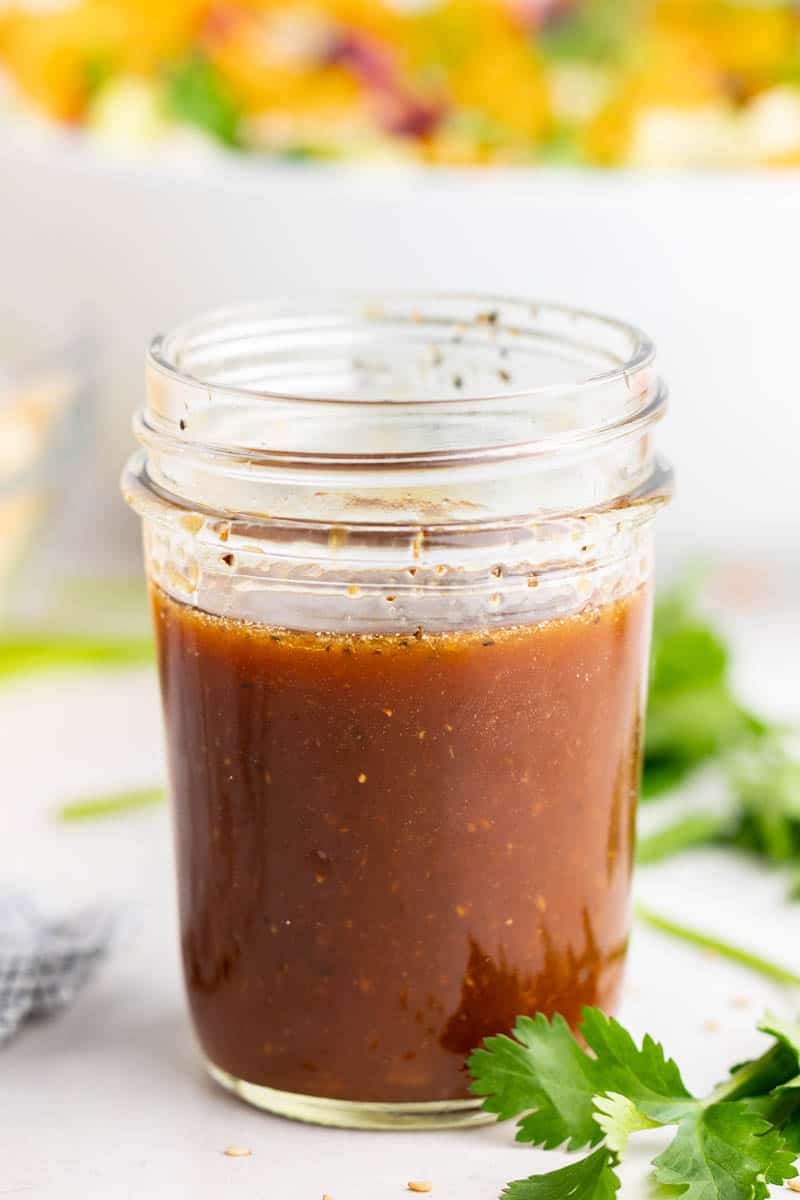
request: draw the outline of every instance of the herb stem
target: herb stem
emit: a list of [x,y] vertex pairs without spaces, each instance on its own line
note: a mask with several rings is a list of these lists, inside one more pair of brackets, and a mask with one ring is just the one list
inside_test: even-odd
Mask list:
[[40,670],[71,670],[133,666],[152,661],[153,655],[152,639],[148,637],[109,637],[86,635],[61,635],[43,632],[4,633],[0,638],[0,681]]
[[800,975],[780,965],[735,945],[723,941],[696,929],[685,926],[666,917],[639,903],[635,909],[638,919],[652,928],[683,941],[714,953],[747,968],[756,973],[784,985],[800,987]]
[[645,837],[638,839],[637,861],[641,866],[657,863],[693,847],[710,844],[715,841],[730,823],[729,818],[711,813],[692,813]]
[[122,792],[88,797],[64,804],[56,813],[60,820],[70,822],[116,815],[125,812],[162,803],[165,796],[163,787],[149,787]]

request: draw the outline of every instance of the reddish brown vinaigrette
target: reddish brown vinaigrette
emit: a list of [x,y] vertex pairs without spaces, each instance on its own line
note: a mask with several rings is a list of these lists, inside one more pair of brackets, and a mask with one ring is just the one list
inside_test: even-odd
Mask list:
[[289,1092],[355,1101],[420,1102],[466,1097],[465,1055],[485,1036],[509,1029],[518,1013],[559,1011],[574,1023],[584,1003],[613,1009],[623,969],[639,763],[642,674],[649,628],[650,592],[643,588],[611,604],[540,624],[478,632],[375,636],[294,632],[210,616],[153,592],[176,824],[182,946],[189,999],[205,1054],[212,1063],[242,1080]]

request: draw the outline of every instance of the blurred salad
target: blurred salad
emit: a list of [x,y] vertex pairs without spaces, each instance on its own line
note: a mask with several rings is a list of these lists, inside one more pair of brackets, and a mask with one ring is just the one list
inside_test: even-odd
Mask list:
[[0,14],[1,105],[10,121],[38,115],[126,147],[212,148],[297,159],[406,159],[440,163],[541,163],[652,166],[790,165],[800,163],[800,5],[778,0],[446,0],[396,7],[373,0],[117,0],[79,0],[60,5],[5,7]]

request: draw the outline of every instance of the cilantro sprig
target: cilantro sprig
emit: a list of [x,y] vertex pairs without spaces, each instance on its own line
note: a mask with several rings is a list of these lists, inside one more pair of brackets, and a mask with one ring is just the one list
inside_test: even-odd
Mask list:
[[646,800],[661,794],[683,780],[697,767],[731,749],[753,741],[768,733],[770,726],[741,705],[735,697],[730,680],[730,650],[723,637],[699,611],[697,579],[691,573],[674,588],[660,595],[655,606],[644,753],[643,796]]
[[503,1193],[504,1200],[613,1200],[620,1185],[617,1170],[632,1135],[656,1127],[676,1127],[672,1142],[653,1160],[654,1178],[663,1195],[683,1196],[687,1200],[766,1200],[769,1184],[780,1184],[798,1175],[793,1159],[800,1151],[800,1024],[767,1017],[759,1028],[773,1039],[761,1057],[735,1067],[728,1078],[704,1098],[694,1097],[685,1086],[679,1068],[648,1035],[639,1047],[622,1024],[593,1008],[584,1008],[577,1039],[561,1016],[518,1017],[512,1036],[489,1037],[468,1059],[473,1094],[484,1097],[483,1108],[501,1119],[517,1119],[517,1140],[547,1149],[591,1150],[589,1154],[559,1170],[511,1182]]
[[756,715],[738,702],[730,682],[730,650],[723,637],[700,613],[697,580],[690,577],[677,587],[661,595],[656,603],[642,791],[644,800],[659,798],[687,780],[699,767],[714,768],[725,782],[725,802],[711,809],[695,809],[639,841],[638,856],[640,864],[655,863],[697,845],[720,844],[741,848],[772,864],[795,865],[795,892],[800,893],[800,755],[797,748],[797,735]]

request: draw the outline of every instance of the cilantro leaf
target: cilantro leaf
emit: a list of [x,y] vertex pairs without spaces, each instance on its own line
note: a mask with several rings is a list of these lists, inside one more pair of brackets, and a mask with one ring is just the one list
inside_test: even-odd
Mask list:
[[729,683],[730,652],[726,642],[697,609],[698,578],[691,574],[686,579],[657,598],[654,616],[643,775],[643,797],[648,798],[662,793],[678,783],[698,765],[766,732],[768,727],[742,707],[735,698]]
[[782,1018],[771,1012],[767,1012],[758,1027],[760,1031],[768,1034],[774,1037],[795,1053],[798,1063],[798,1070],[800,1070],[800,1018],[792,1019]]
[[720,683],[724,680],[729,662],[729,651],[719,636],[709,625],[688,621],[655,641],[651,672],[651,686],[658,692],[683,690],[687,687],[709,687]]
[[695,764],[680,758],[667,758],[660,759],[652,756],[644,761],[643,767],[641,789],[641,800],[646,801],[657,798],[674,789],[688,777],[693,771]]
[[550,1022],[542,1013],[533,1018],[518,1017],[512,1038],[503,1035],[486,1039],[483,1049],[476,1050],[468,1061],[468,1070],[473,1080],[471,1091],[485,1098],[483,1108],[505,1120],[527,1113],[519,1122],[517,1139],[550,1149],[566,1144],[569,1149],[579,1149],[599,1141],[603,1133],[594,1118],[593,1095],[603,1090],[596,1063],[578,1044],[565,1020],[557,1013]]
[[791,863],[800,867],[800,761],[792,751],[791,740],[772,731],[757,738],[750,737],[725,755],[729,793],[724,811],[694,811],[639,841],[636,859],[643,864],[658,862],[693,846],[715,843],[740,848],[777,865]]
[[237,147],[240,143],[241,110],[239,105],[216,68],[203,54],[195,52],[168,67],[164,79],[164,102],[167,113],[173,118],[201,129],[229,147]]
[[748,734],[749,730],[743,710],[730,693],[726,685],[717,683],[661,693],[651,691],[645,733],[645,747],[646,765],[654,763],[679,763],[686,769],[718,754],[727,747],[733,745]]
[[773,735],[743,750],[732,758],[729,770],[730,784],[739,808],[739,823],[731,839],[740,847],[762,855],[772,862],[779,863],[800,858],[800,762],[790,756],[782,740]]
[[800,1151],[800,1021],[767,1016],[760,1027],[775,1039],[760,1058],[740,1065],[705,1100],[694,1099],[686,1089],[678,1067],[648,1035],[639,1048],[627,1030],[597,1009],[585,1008],[579,1029],[587,1049],[583,1049],[562,1018],[518,1018],[513,1038],[489,1038],[484,1049],[475,1052],[469,1062],[476,1094],[489,1094],[484,1107],[505,1117],[524,1114],[518,1137],[551,1148],[568,1141],[571,1148],[605,1138],[605,1143],[581,1160],[545,1175],[537,1175],[510,1183],[500,1200],[613,1200],[620,1185],[615,1170],[631,1135],[658,1125],[678,1126],[673,1142],[652,1162],[659,1194],[689,1200],[767,1200],[770,1187],[797,1177],[794,1158]]
[[658,862],[691,846],[714,843],[742,848],[773,864],[794,864],[791,897],[800,899],[800,757],[792,750],[787,730],[756,716],[737,701],[730,684],[730,651],[723,637],[704,619],[697,603],[697,577],[691,577],[656,599],[642,779],[642,799],[655,799],[684,781],[696,768],[707,762],[719,762],[727,777],[728,803],[725,814],[697,812],[640,844],[639,862]]
[[697,1111],[681,1120],[675,1139],[669,1147],[653,1161],[658,1184],[678,1189],[682,1200],[753,1200],[768,1197],[767,1183],[779,1184],[796,1175],[792,1153],[786,1149],[783,1137],[766,1121],[749,1110],[746,1102],[723,1102]]
[[564,1145],[574,1150],[597,1143],[603,1135],[603,1125],[597,1120],[596,1097],[612,1092],[627,1096],[644,1117],[662,1124],[677,1121],[698,1104],[686,1089],[677,1066],[648,1035],[639,1049],[628,1032],[615,1020],[588,1006],[583,1012],[580,1031],[591,1053],[582,1048],[562,1016],[555,1015],[550,1022],[542,1015],[518,1018],[511,1038],[504,1036],[487,1039],[484,1048],[474,1052],[468,1063],[474,1094],[485,1096],[484,1109],[504,1119],[519,1117],[517,1140],[548,1148]]
[[631,1100],[643,1115],[660,1124],[674,1123],[695,1108],[697,1103],[685,1087],[679,1069],[673,1060],[665,1057],[663,1048],[648,1035],[644,1037],[641,1048],[637,1047],[629,1032],[616,1020],[608,1017],[598,1009],[586,1007],[583,1012],[580,1030],[587,1044],[596,1056],[596,1076],[602,1085],[596,1091],[619,1093]]
[[742,1102],[747,1110],[760,1118],[779,1131],[784,1140],[786,1149],[796,1156],[800,1154],[800,1074],[768,1094],[748,1099]]
[[544,1175],[537,1175],[510,1183],[502,1194],[501,1200],[613,1200],[621,1183],[613,1168],[615,1160],[613,1155],[606,1147],[601,1147],[582,1160]]
[[780,1129],[787,1148],[796,1156],[800,1156],[800,1074],[781,1089],[780,1096],[780,1110],[776,1111],[777,1105],[766,1115],[766,1119],[777,1125]]
[[629,1098],[611,1091],[607,1095],[595,1097],[595,1119],[604,1132],[606,1146],[620,1157],[624,1154],[630,1135],[635,1132],[657,1127],[657,1122],[651,1120],[643,1114]]

